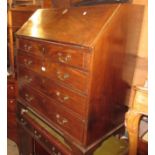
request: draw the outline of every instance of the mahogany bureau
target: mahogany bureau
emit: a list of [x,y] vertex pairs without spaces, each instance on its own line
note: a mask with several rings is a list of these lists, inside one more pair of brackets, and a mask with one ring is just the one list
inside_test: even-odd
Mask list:
[[52,154],[78,155],[91,154],[96,147],[109,135],[121,127],[124,120],[124,115],[127,109],[125,105],[127,102],[126,98],[131,86],[135,64],[136,46],[138,42],[143,7],[136,5],[126,4],[103,5],[88,7],[81,7],[65,9],[38,9],[20,29],[17,33],[17,45],[18,51],[17,55],[18,89],[18,121],[21,126]]

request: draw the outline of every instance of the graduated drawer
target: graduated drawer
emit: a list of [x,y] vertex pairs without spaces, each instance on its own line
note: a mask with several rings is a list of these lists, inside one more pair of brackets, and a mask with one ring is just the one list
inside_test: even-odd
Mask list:
[[11,113],[15,113],[16,109],[16,99],[12,98],[14,99],[7,99],[7,102],[8,106],[7,107],[8,111],[8,115]]
[[7,99],[7,105],[8,103],[7,107],[7,111],[8,123],[7,125],[9,129],[12,129],[16,124],[15,120],[16,116],[16,100],[14,99]]
[[69,145],[65,142],[63,137],[56,132],[50,127],[41,120],[31,112],[25,108],[21,108],[19,112],[20,114],[18,117],[18,122],[29,134],[47,150],[50,154],[57,155],[71,155],[71,151],[72,151]]
[[15,98],[16,91],[15,84],[7,84],[7,94],[8,98]]
[[89,70],[90,58],[91,54],[90,54],[88,49],[80,48],[79,47],[67,46],[63,44],[58,43],[54,43],[45,41],[40,41],[24,39],[19,39],[19,49],[23,50],[29,53],[32,53],[39,56],[49,58],[51,61],[56,62],[57,62],[69,65],[79,68],[87,70]]
[[89,81],[88,73],[69,67],[67,67],[58,63],[54,63],[46,60],[42,60],[41,58],[28,54],[26,54],[23,52],[19,51],[18,56],[18,61],[19,65],[24,65],[25,67],[30,69],[35,72],[40,74],[41,75],[50,78],[48,79],[56,80],[56,81],[61,83],[76,90],[78,90],[84,93],[88,93],[88,79]]
[[18,78],[19,84],[23,85],[25,82],[25,84],[29,84],[36,89],[37,89],[44,93],[62,105],[70,109],[79,114],[80,117],[85,118],[86,116],[86,104],[87,100],[86,96],[80,94],[75,92],[68,88],[58,84],[53,81],[52,81],[45,77],[43,77],[23,67],[19,67],[19,71]]
[[[76,117],[70,112],[65,108],[64,108],[53,101],[49,99],[49,98],[35,90],[31,88],[25,87],[20,87],[19,94],[19,96],[22,102],[24,101],[27,105],[33,109],[39,114],[47,120],[65,133],[75,138],[79,141],[82,141],[84,129],[84,125],[83,121]],[[74,125],[74,129],[73,127]]]

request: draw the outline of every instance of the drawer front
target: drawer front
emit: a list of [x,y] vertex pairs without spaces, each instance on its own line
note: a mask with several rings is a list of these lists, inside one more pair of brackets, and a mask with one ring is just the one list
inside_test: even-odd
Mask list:
[[16,100],[14,99],[8,99],[7,102],[8,106],[7,104],[7,108],[9,113],[8,114],[11,112],[11,113],[15,113],[16,111]]
[[[33,88],[29,88],[25,86],[23,89],[23,87],[19,88],[20,90],[19,94],[22,100],[23,101],[27,103],[27,105],[33,109],[43,117],[47,120],[65,133],[66,133],[72,136],[77,139],[77,140],[82,141],[83,135],[84,125],[82,121],[83,120],[78,119],[64,108],[48,98],[42,94],[41,94],[38,92],[31,89]],[[74,126],[75,128],[72,127]]]
[[14,130],[16,130],[16,128],[14,128],[16,125],[16,100],[14,99],[8,99],[7,102],[7,119],[8,117],[7,122],[8,120],[7,126],[9,130],[10,128],[9,132],[12,132],[11,129]]
[[23,50],[27,52],[32,53],[39,56],[48,58],[53,62],[57,62],[72,66],[83,69],[88,70],[89,70],[90,58],[91,54],[86,49],[80,48],[75,47],[75,48],[68,46],[67,46],[60,44],[48,43],[44,41],[37,41],[25,39],[20,39],[19,42],[19,49]]
[[[56,155],[71,155],[71,148],[66,144],[65,146],[62,142],[61,144],[61,139],[63,139],[63,136],[60,140],[55,138],[56,132],[43,122],[38,118],[36,116],[32,118],[32,114],[30,115],[29,116],[29,112],[25,113],[22,113],[23,110],[27,110],[25,109],[21,109],[21,112],[19,112],[23,114],[18,117],[18,122],[34,139],[38,142],[50,153]],[[51,135],[50,131],[52,130],[52,133]],[[55,135],[53,136],[52,134],[54,134]]]
[[19,67],[19,74],[18,76],[19,84],[25,86],[22,84],[30,84],[32,87],[37,89],[44,93],[59,103],[68,108],[79,114],[80,117],[85,118],[86,116],[86,104],[87,100],[86,96],[81,95],[72,91],[71,90],[56,83],[44,77],[42,77],[27,69],[22,67]]
[[7,84],[7,94],[8,98],[15,98],[15,93],[16,89],[15,91],[15,85],[13,84]]
[[7,102],[7,134],[8,138],[9,138],[15,141],[16,143],[17,141],[17,129],[16,114],[16,100],[14,99],[8,99]]
[[22,53],[19,52],[18,56],[18,60],[19,64],[23,65],[27,68],[28,68],[37,73],[38,73],[43,76],[48,77],[48,78],[56,81],[74,89],[78,91],[80,91],[84,93],[88,93],[88,88],[89,78],[87,73],[74,69],[70,67],[66,67],[60,64],[54,63],[50,63],[50,62],[45,60],[41,60],[41,58],[26,54]]
[[41,145],[43,145],[48,152],[55,155],[64,155],[64,153],[62,153],[60,149],[55,146],[55,145],[50,142],[49,142],[48,138],[44,137],[44,136],[40,131],[40,129],[38,132],[38,128],[33,127],[29,122],[28,120],[22,117],[21,116],[19,123],[20,121],[20,123],[31,135],[35,140],[41,143]]
[[[14,127],[16,127],[16,114],[15,113],[11,113],[8,115],[7,128],[10,129],[9,131],[12,132],[11,130],[18,130]],[[18,131],[16,131],[16,132],[17,132]]]
[[8,127],[12,127],[12,129],[15,125],[16,123],[15,119],[16,121],[16,100],[14,99],[8,99],[7,102],[7,111],[8,123],[9,121],[8,125],[7,123]]

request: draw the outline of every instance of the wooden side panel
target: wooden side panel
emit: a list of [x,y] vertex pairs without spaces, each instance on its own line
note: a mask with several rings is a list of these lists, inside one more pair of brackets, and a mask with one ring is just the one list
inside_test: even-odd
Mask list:
[[133,85],[144,85],[145,81],[146,79],[147,81],[148,75],[148,0],[133,0],[133,4],[139,4],[144,5],[144,13],[143,17],[144,16],[143,20],[141,33],[140,38],[140,39],[138,50],[138,54],[137,52],[138,57],[138,61],[136,67],[136,69],[134,75]]
[[[86,144],[89,144],[101,137],[116,127],[124,121],[124,114],[127,108],[125,106],[126,99],[129,93],[133,78],[134,71],[136,63],[136,54],[139,36],[139,32],[142,20],[143,8],[138,6],[122,5],[115,14],[111,17],[111,19],[105,28],[101,33],[100,37],[97,41],[95,48],[94,56],[94,60],[92,68],[92,85],[90,94],[90,98],[91,108],[89,112],[88,133],[86,141]],[[129,33],[132,33],[132,37],[135,37],[133,42],[133,38],[129,37]]]
[[137,53],[139,57],[143,57],[147,58],[148,56],[148,0],[133,0],[133,4],[137,4],[144,5],[144,13],[143,17],[144,16],[143,20],[141,33],[140,36],[140,40],[139,44],[138,53]]

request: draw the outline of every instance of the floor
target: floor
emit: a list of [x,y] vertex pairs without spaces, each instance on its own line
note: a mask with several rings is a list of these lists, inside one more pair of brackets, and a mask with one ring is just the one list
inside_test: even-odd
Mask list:
[[[107,155],[126,155],[128,150],[128,143],[126,141],[122,140],[119,139],[113,136],[109,137],[106,141],[104,141],[101,145],[93,154],[94,155],[104,155],[102,154]],[[18,147],[17,146],[12,140],[8,139],[7,146],[8,144],[7,148],[8,150],[7,155],[19,155]],[[115,148],[116,149],[111,149],[111,148]]]
[[[126,140],[124,142],[124,139],[119,139],[116,137],[112,136],[110,137],[102,143],[100,147],[92,154],[95,155],[117,155],[115,154],[120,155],[125,155],[129,153],[127,153],[128,149],[128,144]],[[19,155],[18,147],[17,146],[12,140],[8,139],[7,142],[7,155]],[[145,135],[142,133],[146,133],[147,129],[147,124],[145,120],[143,121],[141,121],[140,126],[140,137],[143,137],[144,135],[144,138],[147,142],[147,134]],[[112,148],[114,149],[111,149]]]
[[15,144],[12,140],[8,139],[7,140],[7,155],[19,155],[18,146],[17,148],[16,142]]

